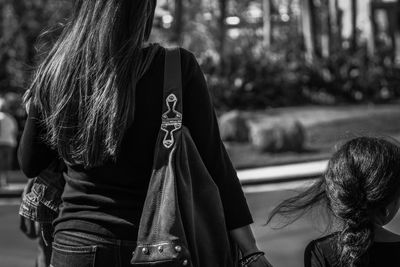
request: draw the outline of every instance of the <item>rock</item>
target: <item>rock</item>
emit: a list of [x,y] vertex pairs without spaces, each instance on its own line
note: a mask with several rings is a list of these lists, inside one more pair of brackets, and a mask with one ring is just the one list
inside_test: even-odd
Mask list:
[[304,127],[302,125],[299,121],[291,120],[285,120],[276,121],[266,124],[252,124],[250,128],[250,140],[253,146],[258,150],[262,152],[277,152],[300,151],[304,148],[305,139],[306,139]]
[[247,123],[246,119],[241,112],[237,111],[232,111],[227,113],[226,113],[220,117],[219,121],[219,125],[221,136],[221,140],[229,142],[248,142],[249,138],[249,127]]

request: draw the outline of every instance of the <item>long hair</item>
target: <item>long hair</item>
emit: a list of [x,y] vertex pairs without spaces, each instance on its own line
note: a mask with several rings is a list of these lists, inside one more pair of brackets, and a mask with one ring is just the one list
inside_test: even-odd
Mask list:
[[341,222],[341,230],[338,235],[338,243],[336,249],[340,266],[365,266],[369,260],[368,253],[374,239],[374,229],[373,220],[380,208],[384,208],[389,204],[399,195],[400,181],[400,147],[393,142],[384,139],[369,137],[359,137],[347,142],[330,158],[326,173],[306,191],[298,195],[283,201],[272,211],[268,219],[268,224],[275,216],[280,215],[289,219],[286,225],[293,222],[317,205],[323,205],[332,216]]
[[155,11],[156,0],[142,0],[138,1],[126,0],[75,0],[72,15],[66,23],[60,36],[36,71],[29,92],[31,102],[36,106],[43,115],[43,119],[47,132],[44,137],[50,146],[57,150],[64,160],[70,163],[83,165],[87,168],[94,167],[102,164],[106,161],[116,159],[122,139],[133,116],[135,104],[135,91],[137,82],[144,74],[151,62],[156,50],[154,45],[146,54],[143,48],[150,35]]

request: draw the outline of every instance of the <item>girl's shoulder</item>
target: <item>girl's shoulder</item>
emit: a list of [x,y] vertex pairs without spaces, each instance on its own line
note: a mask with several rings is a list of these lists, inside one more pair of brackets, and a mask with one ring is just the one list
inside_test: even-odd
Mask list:
[[[339,233],[332,233],[334,234],[327,235],[315,240],[312,240],[307,246],[305,250],[304,259],[305,267],[326,267],[335,266],[338,260],[337,253],[337,248]],[[368,266],[400,266],[400,257],[398,256],[398,252],[400,249],[400,242],[374,242],[369,253],[370,253],[371,264]],[[396,263],[395,265],[392,263]]]
[[336,260],[335,254],[338,235],[337,233],[333,233],[311,241],[307,246],[305,250],[304,258],[305,266],[307,267],[326,266],[333,266]]
[[337,241],[339,233],[335,233],[337,232],[326,235],[317,239],[313,240],[308,244],[307,248],[311,249],[312,248],[314,247],[319,249],[328,250],[329,250],[335,247],[333,245],[337,244]]

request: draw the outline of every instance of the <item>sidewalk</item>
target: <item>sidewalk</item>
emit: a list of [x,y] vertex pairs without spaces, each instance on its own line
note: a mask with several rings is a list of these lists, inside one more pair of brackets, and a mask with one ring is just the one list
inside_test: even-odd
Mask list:
[[316,178],[320,176],[325,170],[327,166],[328,162],[327,160],[319,160],[321,161],[316,161],[283,165],[258,168],[244,170],[238,171],[239,180],[240,180],[243,186],[266,184],[277,183],[283,183]]
[[[321,175],[324,171],[327,165],[327,160],[322,160],[318,161],[277,166],[258,168],[243,170],[238,171],[239,179],[243,186],[253,186],[269,184],[293,182],[293,181],[306,180],[315,178]],[[17,197],[21,196],[24,187],[27,179],[20,171],[14,171],[10,173],[9,183],[8,186],[4,188],[0,188],[0,198],[4,198]]]
[[8,185],[5,187],[0,187],[0,198],[7,198],[20,197],[27,181],[27,179],[21,171],[10,171],[9,174]]

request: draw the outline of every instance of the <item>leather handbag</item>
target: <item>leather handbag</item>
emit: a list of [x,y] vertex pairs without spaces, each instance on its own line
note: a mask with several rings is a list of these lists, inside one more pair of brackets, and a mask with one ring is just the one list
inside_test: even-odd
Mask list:
[[162,121],[155,148],[153,170],[139,226],[137,246],[130,261],[133,266],[179,266],[202,267],[230,267],[237,266],[237,255],[236,245],[231,242],[226,226],[222,204],[218,188],[214,182],[202,160],[188,129],[183,124],[182,99],[181,62],[180,49],[166,49],[164,81],[164,95]]

